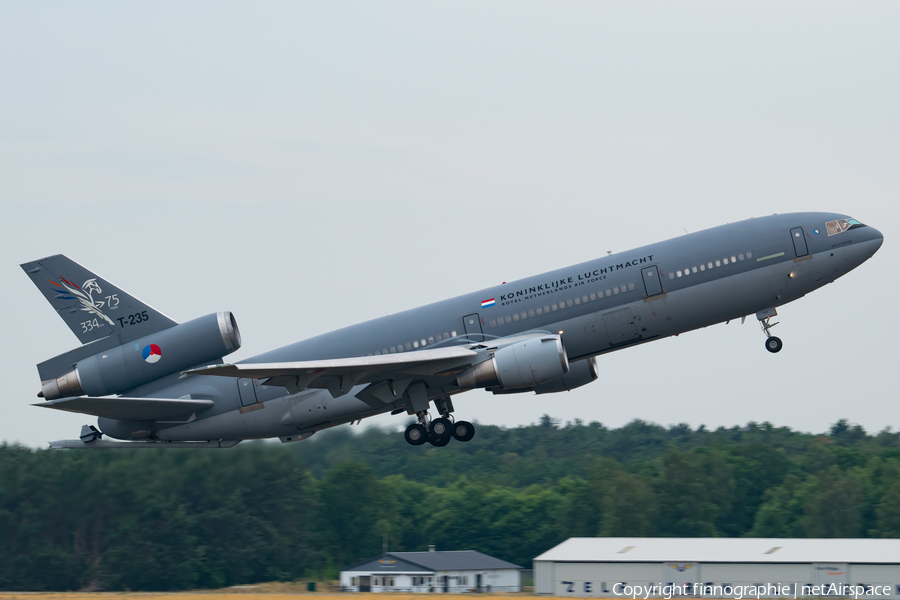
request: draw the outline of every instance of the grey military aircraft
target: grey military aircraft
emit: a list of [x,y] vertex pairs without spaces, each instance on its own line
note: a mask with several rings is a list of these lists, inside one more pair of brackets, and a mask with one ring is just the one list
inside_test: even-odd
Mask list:
[[452,395],[478,388],[497,394],[564,392],[598,379],[597,356],[722,322],[755,314],[765,335],[765,349],[779,353],[783,341],[771,334],[776,308],[834,281],[869,259],[882,246],[883,234],[851,217],[832,213],[793,213],[756,218],[701,231],[372,320],[289,345],[234,364],[223,364],[223,357],[241,347],[241,334],[231,312],[215,313],[179,324],[61,254],[21,265],[83,345],[37,365],[42,384],[38,406],[100,417],[96,425],[83,425],[79,439],[51,442],[53,448],[114,448],[231,447],[242,440],[277,437],[284,443],[304,439],[321,430],[386,412],[418,416],[404,433],[408,443],[444,446],[452,439],[466,443],[476,434],[472,423],[453,419]]

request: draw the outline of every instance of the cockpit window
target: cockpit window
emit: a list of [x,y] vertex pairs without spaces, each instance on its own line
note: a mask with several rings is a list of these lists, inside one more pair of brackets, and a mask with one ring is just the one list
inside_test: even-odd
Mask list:
[[865,225],[855,219],[843,219],[827,222],[826,227],[827,235],[830,236],[839,234],[854,228],[865,227]]

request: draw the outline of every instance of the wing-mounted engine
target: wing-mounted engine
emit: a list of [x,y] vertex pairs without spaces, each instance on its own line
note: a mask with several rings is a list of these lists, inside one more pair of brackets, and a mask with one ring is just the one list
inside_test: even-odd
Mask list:
[[462,390],[481,388],[509,390],[527,389],[551,382],[564,376],[569,372],[569,363],[563,343],[559,335],[546,334],[527,338],[520,341],[513,341],[495,350],[489,359],[475,365],[457,375],[457,383]]
[[[219,312],[195,319],[145,336],[136,340],[82,358],[72,355],[77,360],[64,363],[69,370],[62,374],[42,372],[42,391],[39,396],[49,400],[83,395],[93,397],[124,393],[139,386],[199,364],[221,361],[222,357],[236,351],[241,345],[240,333],[234,316],[229,312]],[[80,355],[86,354],[87,345],[73,351]],[[59,365],[64,355],[46,362]]]
[[571,363],[569,371],[565,376],[547,383],[528,388],[508,390],[497,388],[490,389],[495,394],[502,394],[523,393],[532,391],[536,394],[554,393],[572,390],[592,382],[599,378],[595,356],[587,359]]

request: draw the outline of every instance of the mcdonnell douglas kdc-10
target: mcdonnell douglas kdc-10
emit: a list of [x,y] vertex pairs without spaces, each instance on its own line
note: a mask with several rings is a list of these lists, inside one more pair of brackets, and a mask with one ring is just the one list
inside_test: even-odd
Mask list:
[[242,440],[277,437],[284,443],[307,438],[317,431],[387,412],[419,417],[404,433],[409,444],[444,446],[453,438],[464,443],[475,435],[472,423],[453,420],[452,395],[479,388],[498,394],[533,392],[539,394],[567,391],[598,379],[596,356],[753,314],[762,325],[766,350],[777,354],[783,342],[769,333],[777,308],[837,279],[869,259],[883,244],[882,233],[848,216],[830,213],[794,213],[757,218],[717,227],[358,324],[262,354],[235,364],[222,364],[222,358],[240,348],[241,337],[233,314],[224,311],[179,324],[64,256],[56,255],[21,266],[83,345],[38,365],[43,400],[38,406],[97,416],[98,426],[84,425],[79,439],[50,443],[56,448],[165,447],[230,447]]

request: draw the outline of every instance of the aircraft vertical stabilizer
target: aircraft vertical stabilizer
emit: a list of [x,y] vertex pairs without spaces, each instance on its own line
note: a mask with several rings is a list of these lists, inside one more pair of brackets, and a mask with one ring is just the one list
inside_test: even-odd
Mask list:
[[20,265],[83,345],[112,336],[117,339],[118,344],[125,343],[155,332],[175,326],[176,322],[63,255],[56,255]]

